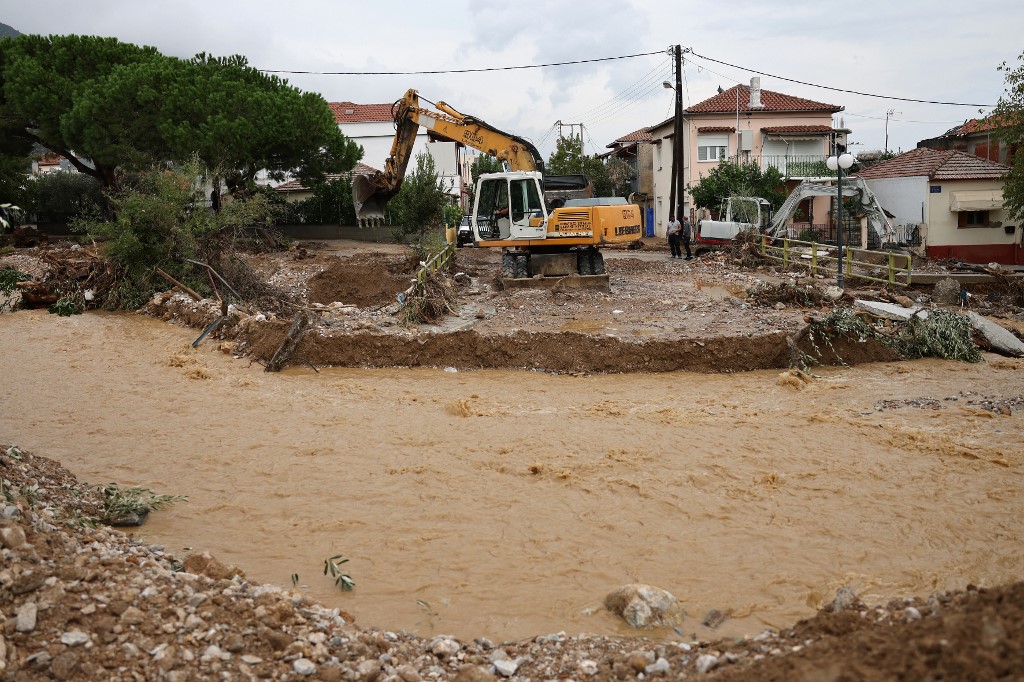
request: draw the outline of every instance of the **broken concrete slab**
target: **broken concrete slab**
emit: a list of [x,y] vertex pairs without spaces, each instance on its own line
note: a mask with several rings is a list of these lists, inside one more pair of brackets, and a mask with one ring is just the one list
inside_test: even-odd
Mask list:
[[972,325],[985,339],[989,344],[994,352],[1011,357],[1024,357],[1024,343],[1009,331],[993,321],[973,311],[967,311],[967,315]]
[[[1012,357],[1024,357],[1024,343],[1010,332],[997,323],[973,311],[966,311],[966,316],[972,325],[985,339],[994,352]],[[928,314],[921,306],[915,306],[908,308],[896,304],[858,299],[854,303],[855,308],[883,318],[901,321],[909,321],[915,314],[922,318],[927,318]]]
[[927,318],[927,311],[923,311],[921,306],[915,306],[908,308],[901,305],[876,301],[871,301],[859,299],[854,301],[854,308],[866,311],[874,315],[888,319],[903,321],[908,321],[913,316],[918,313],[920,318]]

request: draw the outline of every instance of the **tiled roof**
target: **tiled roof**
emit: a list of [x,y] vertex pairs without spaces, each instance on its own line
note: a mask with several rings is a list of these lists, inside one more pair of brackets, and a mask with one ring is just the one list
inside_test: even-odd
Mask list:
[[[615,140],[615,143],[627,144],[635,142],[647,142],[651,141],[651,127],[645,127],[632,132]],[[614,143],[607,146],[612,147]]]
[[62,159],[61,155],[51,152],[47,152],[40,157],[37,162],[39,166],[54,165],[59,165]]
[[976,133],[985,132],[997,129],[999,126],[999,120],[993,117],[989,117],[984,119],[970,119],[960,126],[954,127],[945,133],[940,137],[957,137],[970,135]]
[[357,104],[350,102],[331,102],[329,105],[337,123],[384,122],[393,120],[392,109],[392,104]]
[[699,133],[715,133],[726,132],[730,133],[735,132],[735,128],[732,126],[704,126],[696,128]]
[[[360,162],[359,161],[350,172],[341,174],[326,174],[325,177],[330,181],[351,177],[351,175],[358,174],[370,175],[379,171],[374,168]],[[305,187],[298,179],[294,179],[274,187],[274,190],[280,192],[294,192],[311,191],[311,188]]]
[[761,91],[761,108],[749,109],[750,89],[747,85],[737,85],[686,109],[686,113],[720,113],[737,112],[737,94],[739,110],[743,112],[764,112],[818,111],[835,113],[844,109],[842,106],[818,102],[763,89]]
[[922,147],[909,151],[860,171],[855,175],[867,179],[876,179],[921,176],[936,180],[1000,179],[1010,171],[1009,167],[954,150],[939,150]]
[[837,132],[831,126],[823,125],[794,125],[790,126],[761,127],[761,131],[768,134],[778,134],[782,135],[789,134],[812,133],[828,133]]

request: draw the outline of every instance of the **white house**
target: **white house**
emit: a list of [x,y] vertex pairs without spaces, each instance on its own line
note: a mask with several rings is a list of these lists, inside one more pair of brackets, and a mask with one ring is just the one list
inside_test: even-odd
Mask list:
[[895,216],[896,222],[912,222],[922,224],[922,241],[929,258],[955,258],[974,263],[1024,264],[1023,231],[1019,223],[1011,221],[1003,207],[1003,181],[1010,167],[955,150],[942,150],[920,147],[860,171],[856,174],[865,180],[882,205]]
[[[357,104],[350,102],[330,102],[330,107],[341,132],[347,137],[362,146],[364,153],[362,163],[373,168],[383,169],[387,159],[390,155],[395,133],[395,126],[392,114],[392,104]],[[425,151],[433,157],[439,175],[452,183],[452,195],[460,196],[462,192],[462,175],[460,171],[461,145],[455,142],[430,140],[424,130],[418,132],[407,172],[413,172],[416,167],[416,156]]]

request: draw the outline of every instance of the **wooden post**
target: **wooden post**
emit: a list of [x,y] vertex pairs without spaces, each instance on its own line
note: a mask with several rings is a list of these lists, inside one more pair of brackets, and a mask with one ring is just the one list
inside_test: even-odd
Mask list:
[[298,311],[295,316],[291,327],[283,342],[273,355],[265,368],[265,372],[277,372],[285,365],[291,354],[297,346],[309,324],[309,318],[305,311]]
[[199,301],[203,300],[203,297],[186,285],[177,280],[158,267],[154,269],[156,273],[180,289],[195,300]]

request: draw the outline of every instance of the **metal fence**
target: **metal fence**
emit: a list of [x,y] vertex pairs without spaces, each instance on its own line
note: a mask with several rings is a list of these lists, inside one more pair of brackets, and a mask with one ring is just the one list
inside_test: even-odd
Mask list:
[[411,286],[396,296],[398,303],[404,307],[412,296],[422,296],[424,283],[428,273],[447,269],[453,261],[456,251],[456,242],[447,242],[443,248],[423,263],[417,272],[416,277]]
[[760,160],[761,168],[776,167],[784,177],[795,178],[836,177],[836,171],[832,171],[827,168],[825,155],[761,155]]
[[[911,285],[911,255],[886,251],[875,251],[848,246],[843,253],[843,271],[847,278],[858,278],[890,285],[907,286]],[[761,255],[783,263],[784,270],[794,266],[807,267],[812,274],[828,275],[838,272],[838,249],[830,245],[812,241],[793,240],[787,238],[775,239],[764,235],[761,241]]]

